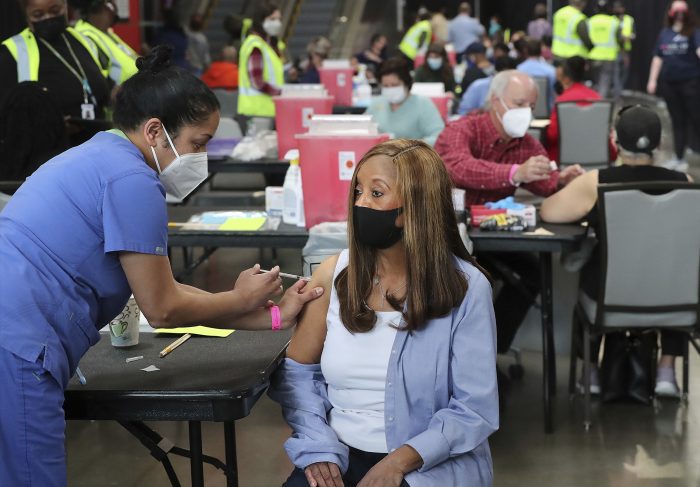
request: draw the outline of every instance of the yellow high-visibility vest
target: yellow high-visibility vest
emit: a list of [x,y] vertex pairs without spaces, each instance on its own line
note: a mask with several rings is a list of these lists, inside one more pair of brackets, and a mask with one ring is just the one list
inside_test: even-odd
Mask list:
[[588,20],[588,26],[590,39],[594,46],[588,54],[588,59],[596,61],[612,61],[616,60],[619,54],[619,45],[617,41],[617,34],[620,24],[618,19],[614,16],[600,13],[595,15]]
[[[626,38],[630,38],[634,32],[634,19],[632,16],[625,14],[622,21],[622,36]],[[628,52],[632,50],[632,44],[631,40],[625,40],[623,46],[624,50]]]
[[[2,44],[6,46],[8,50],[15,60],[17,65],[17,77],[18,83],[26,81],[38,81],[40,57],[38,45],[36,37],[29,28],[25,28],[22,32],[5,40]],[[102,68],[99,59],[97,50],[93,44],[81,34],[69,26],[66,31],[82,44],[90,54],[96,64],[106,77],[106,73]]]
[[587,57],[587,49],[577,32],[577,27],[581,20],[585,20],[586,16],[579,10],[571,6],[567,6],[560,9],[554,14],[553,21],[553,33],[552,54],[557,57],[564,58],[569,58],[575,56]]
[[135,58],[124,52],[111,36],[103,32],[91,24],[80,19],[76,24],[75,29],[93,42],[98,49],[102,51],[108,60],[108,67],[109,77],[118,85],[120,85],[129,78],[138,72],[135,62]]
[[257,48],[263,53],[263,80],[280,89],[284,82],[284,70],[282,61],[272,47],[259,36],[255,34],[250,34],[241,47],[240,56],[238,106],[238,114],[256,117],[274,117],[275,113],[274,103],[271,96],[253,87],[248,72],[248,61],[253,50]]
[[[398,49],[410,59],[414,60],[419,52],[427,48],[431,41],[432,35],[432,28],[430,23],[427,19],[416,23],[409,29],[403,38]],[[423,43],[419,45],[420,40],[423,34],[426,34]]]

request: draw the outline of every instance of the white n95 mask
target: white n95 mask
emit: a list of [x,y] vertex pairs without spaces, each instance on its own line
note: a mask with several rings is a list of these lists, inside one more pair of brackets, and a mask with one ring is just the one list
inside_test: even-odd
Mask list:
[[168,141],[177,157],[162,171],[154,148],[151,145],[151,149],[159,174],[160,180],[169,195],[178,200],[184,199],[206,179],[208,175],[208,157],[207,152],[195,153],[191,153],[180,155],[177,151],[173,142],[164,126],[163,127],[164,132]]
[[281,34],[283,25],[281,19],[266,19],[263,23],[263,29],[269,36],[273,37],[277,37]]
[[506,109],[506,111],[501,120],[505,132],[512,138],[521,138],[526,134],[532,120],[532,111],[530,107],[515,108],[510,109],[501,98],[499,98],[501,102]]
[[390,103],[394,104],[398,104],[402,103],[405,99],[407,95],[406,89],[402,86],[396,86],[392,87],[382,87],[381,92],[382,96]]

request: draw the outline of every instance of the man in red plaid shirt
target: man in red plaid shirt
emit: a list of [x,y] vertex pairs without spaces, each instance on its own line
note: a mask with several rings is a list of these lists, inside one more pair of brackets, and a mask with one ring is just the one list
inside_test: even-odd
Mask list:
[[[521,186],[537,195],[548,196],[584,172],[579,165],[571,166],[562,171],[552,170],[547,153],[540,143],[526,133],[538,95],[537,85],[527,74],[509,69],[497,74],[492,81],[487,100],[487,110],[458,120],[447,125],[436,141],[435,148],[442,158],[456,186],[466,189],[466,205],[481,204],[513,195],[517,187]],[[505,283],[495,302],[499,354],[508,351],[519,326],[539,291],[539,267],[535,256],[528,253],[490,253],[480,256],[485,266],[494,274],[502,276]]]

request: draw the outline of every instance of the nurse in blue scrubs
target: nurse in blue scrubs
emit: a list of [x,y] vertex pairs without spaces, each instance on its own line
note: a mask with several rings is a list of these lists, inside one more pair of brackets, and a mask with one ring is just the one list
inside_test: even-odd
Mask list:
[[[167,253],[167,231],[166,192],[180,198],[192,191],[207,175],[206,146],[219,124],[219,105],[215,96],[199,79],[170,63],[170,48],[157,47],[149,57],[138,59],[139,72],[121,86],[114,110],[115,130],[99,133],[87,142],[52,159],[35,172],[10,200],[0,217],[0,486],[66,486],[63,401],[65,388],[83,354],[100,339],[98,330],[118,315],[132,292],[142,312],[154,328],[206,323],[216,327],[258,330],[271,329],[272,320],[269,300],[282,293],[278,269],[261,275],[258,265],[241,273],[231,291],[210,293],[174,281]],[[286,292],[279,303],[283,328],[292,326],[304,304],[322,294],[322,288],[306,289],[300,281]]]

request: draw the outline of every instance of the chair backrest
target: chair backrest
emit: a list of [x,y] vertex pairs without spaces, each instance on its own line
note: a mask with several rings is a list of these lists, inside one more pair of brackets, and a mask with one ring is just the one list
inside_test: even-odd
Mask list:
[[[673,182],[650,183],[603,184],[598,187],[598,204],[600,220],[601,270],[596,322],[601,326],[606,326],[606,322],[620,321],[620,314],[643,315],[643,322],[655,322],[654,327],[696,325],[700,314],[700,210],[700,184]],[[609,318],[611,313],[618,315],[616,321]],[[651,315],[658,315],[658,320],[651,320]]]
[[219,125],[215,134],[213,138],[237,138],[239,139],[243,137],[239,124],[231,118],[226,117],[222,115],[220,119]]
[[220,113],[222,117],[226,117],[233,118],[237,115],[237,110],[238,90],[231,91],[219,89],[212,90],[219,101],[220,105]]
[[610,163],[609,140],[613,103],[608,100],[579,100],[581,101],[562,102],[556,103],[559,133],[560,166],[579,164],[588,168],[600,168],[607,167]]
[[546,119],[550,118],[550,107],[549,103],[550,95],[550,84],[548,78],[536,76],[533,78],[539,89],[539,93],[533,114],[536,119]]

